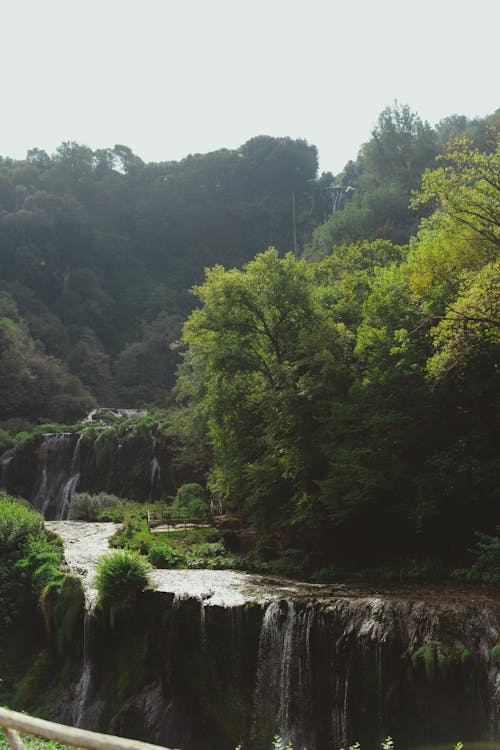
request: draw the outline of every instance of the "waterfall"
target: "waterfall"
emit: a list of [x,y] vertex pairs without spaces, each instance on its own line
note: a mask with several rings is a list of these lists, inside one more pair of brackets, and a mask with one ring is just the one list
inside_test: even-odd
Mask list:
[[320,602],[283,600],[270,603],[264,613],[259,641],[251,749],[256,750],[268,745],[275,734],[295,747],[320,748],[344,747],[355,740],[370,744],[392,733],[400,735],[400,743],[423,743],[433,736],[445,741],[453,730],[468,739],[482,737],[498,738],[500,731],[500,664],[493,664],[490,654],[493,645],[500,642],[499,619],[495,609],[468,609],[464,601],[394,600],[386,597],[346,596]]
[[347,195],[355,189],[351,186],[332,185],[322,189],[326,197],[325,202],[325,220],[332,216],[344,208]]
[[281,600],[270,603],[265,612],[260,635],[255,698],[255,713],[253,731],[253,738],[257,746],[262,740],[262,728],[264,733],[278,734],[285,741],[296,747],[302,746],[304,729],[311,723],[311,655],[310,644],[311,630],[314,617],[314,610],[311,606],[298,612],[293,601]]
[[82,673],[79,681],[76,687],[73,708],[73,725],[80,728],[82,721],[91,683],[92,665],[90,654],[90,645],[91,623],[92,618],[91,609],[87,607],[84,618],[83,653],[83,660]]
[[42,464],[39,477],[33,499],[33,504],[42,514],[47,519],[63,519],[67,517],[71,497],[77,486],[80,476],[80,453],[81,435],[74,445],[74,433],[44,433],[40,452],[42,459]]
[[152,502],[158,499],[158,489],[161,489],[161,470],[158,455],[158,437],[151,432],[152,452],[152,458],[150,464],[149,480],[150,484],[149,497],[149,502]]
[[7,478],[9,465],[12,461],[14,457],[13,451],[7,451],[0,459],[1,470],[0,487],[0,491],[4,492],[8,492]]
[[201,653],[203,657],[206,647],[206,625],[205,606],[204,602],[201,597],[199,601],[200,607],[200,637]]
[[62,520],[67,517],[72,496],[78,484],[80,477],[80,451],[82,436],[80,436],[76,444],[71,463],[70,470],[70,475],[68,480],[61,489],[57,501],[58,513],[57,520]]

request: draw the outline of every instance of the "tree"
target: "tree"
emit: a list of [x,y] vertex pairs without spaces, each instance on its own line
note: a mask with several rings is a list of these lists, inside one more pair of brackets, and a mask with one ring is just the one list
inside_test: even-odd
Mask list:
[[433,164],[437,153],[437,137],[429,124],[424,122],[406,105],[400,105],[396,102],[394,106],[385,108],[379,117],[371,139],[362,146],[355,163],[349,162],[344,171],[337,178],[340,184],[349,184],[355,188],[352,200],[346,203],[344,209],[336,213],[324,224],[314,231],[312,241],[305,249],[305,256],[313,260],[318,260],[329,253],[332,246],[364,240],[385,239],[397,244],[405,244],[418,227],[418,217],[408,207],[412,189],[418,188],[423,170]]
[[281,259],[275,249],[270,249],[240,270],[225,271],[220,265],[207,271],[205,284],[193,290],[204,306],[193,312],[184,327],[183,341],[188,347],[178,380],[178,395],[200,402],[216,463],[209,481],[214,496],[221,496],[250,514],[255,523],[263,527],[278,525],[302,513],[314,512],[315,483],[322,464],[318,418],[327,392],[345,390],[352,339],[344,325],[335,323],[315,278],[313,268],[289,255]]
[[433,215],[423,226],[415,243],[414,259],[411,268],[411,286],[415,296],[438,322],[432,330],[435,351],[427,366],[432,377],[438,377],[458,366],[464,366],[476,355],[483,354],[500,343],[500,313],[498,295],[500,239],[500,145],[491,153],[481,152],[473,148],[465,138],[449,143],[444,156],[444,165],[435,170],[424,173],[421,191],[413,199],[414,207],[432,201],[436,209]]

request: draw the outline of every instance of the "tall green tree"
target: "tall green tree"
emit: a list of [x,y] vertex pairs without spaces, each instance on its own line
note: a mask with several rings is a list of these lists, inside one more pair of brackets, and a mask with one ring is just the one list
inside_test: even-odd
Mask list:
[[180,371],[178,394],[201,401],[208,436],[216,461],[210,480],[212,490],[250,514],[254,521],[264,527],[279,524],[309,512],[322,459],[319,443],[320,428],[318,419],[325,393],[321,390],[320,382],[328,383],[328,390],[345,392],[349,379],[349,359],[353,341],[346,327],[334,320],[314,276],[314,269],[290,255],[280,258],[276,250],[270,249],[245,266],[243,270],[226,271],[220,266],[207,271],[205,283],[194,291],[203,306],[193,312],[184,327],[183,341],[189,348]]

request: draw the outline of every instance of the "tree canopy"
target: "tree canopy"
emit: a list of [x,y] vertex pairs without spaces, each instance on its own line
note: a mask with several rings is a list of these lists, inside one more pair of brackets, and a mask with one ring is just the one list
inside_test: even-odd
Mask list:
[[471,513],[477,528],[492,529],[498,500],[495,476],[499,464],[491,445],[496,405],[495,376],[498,353],[498,234],[499,176],[498,150],[483,153],[463,139],[450,144],[443,156],[443,165],[424,174],[422,187],[413,200],[415,206],[432,201],[433,212],[407,248],[382,239],[338,246],[320,263],[308,263],[270,248],[237,271],[216,266],[206,272],[205,282],[193,290],[202,306],[193,311],[183,329],[184,361],[179,370],[178,394],[189,410],[196,407],[213,454],[209,483],[211,491],[245,514],[261,532],[281,530],[297,546],[313,537],[318,555],[371,559],[400,553],[457,555],[471,539]]

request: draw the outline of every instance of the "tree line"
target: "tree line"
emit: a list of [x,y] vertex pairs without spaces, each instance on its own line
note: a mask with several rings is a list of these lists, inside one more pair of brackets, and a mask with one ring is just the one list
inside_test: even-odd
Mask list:
[[500,148],[497,132],[491,132],[491,148],[482,151],[465,138],[449,141],[436,168],[424,171],[421,189],[413,194],[412,207],[432,207],[407,246],[377,239],[333,246],[326,258],[313,263],[269,249],[240,269],[211,268],[195,291],[200,303],[183,327],[184,357],[177,386],[190,436],[209,447],[207,461],[210,491],[238,509],[261,534],[284,538],[287,546],[314,552],[318,559],[380,561],[403,555],[459,559],[473,539],[473,529],[492,532],[498,518],[497,387],[500,334],[499,286],[500,214]]

